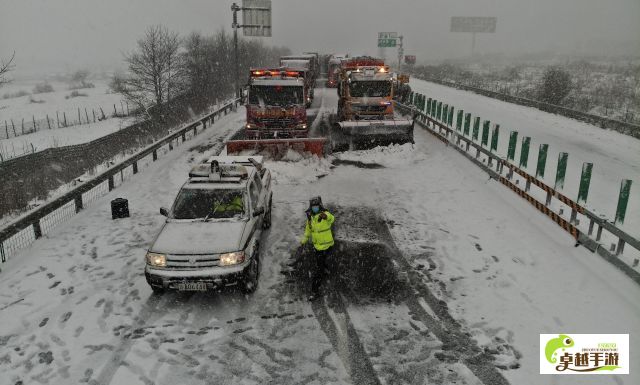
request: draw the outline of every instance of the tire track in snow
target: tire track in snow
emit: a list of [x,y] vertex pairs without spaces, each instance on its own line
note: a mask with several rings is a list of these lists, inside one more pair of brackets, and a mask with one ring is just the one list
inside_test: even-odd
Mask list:
[[322,329],[333,345],[334,349],[342,361],[354,384],[373,385],[379,385],[380,381],[351,321],[347,312],[342,296],[333,290],[330,292],[331,302],[331,307],[324,301],[313,301],[312,306],[314,314]]

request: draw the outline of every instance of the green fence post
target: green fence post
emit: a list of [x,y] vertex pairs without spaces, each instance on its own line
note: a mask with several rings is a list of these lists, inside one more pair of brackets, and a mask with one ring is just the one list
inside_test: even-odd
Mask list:
[[529,150],[531,138],[529,137],[523,137],[522,141],[519,166],[521,168],[527,168],[528,166],[528,162]]
[[432,104],[432,110],[431,114],[432,118],[436,119],[437,105],[438,104],[437,100],[434,100]]
[[517,144],[518,132],[516,131],[511,131],[510,134],[508,148],[507,159],[511,161],[515,160],[515,155]]
[[463,134],[466,136],[468,136],[470,132],[471,118],[471,113],[466,113],[465,118],[464,126],[464,130]]
[[439,101],[437,105],[436,118],[439,121],[441,121],[442,115],[442,109],[443,103]]
[[537,162],[536,173],[536,178],[540,177],[544,178],[545,169],[548,150],[548,144],[541,144],[539,148],[539,153]]
[[578,204],[584,204],[587,200],[592,172],[593,164],[585,162],[583,164],[581,176],[577,201]]
[[427,115],[430,115],[432,102],[433,101],[432,98],[428,98],[426,107],[426,111],[425,111]]
[[457,114],[456,123],[456,129],[457,131],[461,131],[462,130],[463,116],[464,113],[463,110],[458,110]]
[[498,144],[499,130],[500,125],[499,124],[495,124],[492,134],[491,141],[490,151],[497,151]]
[[564,152],[560,152],[558,158],[558,162],[556,172],[556,176],[555,180],[554,189],[555,190],[563,189],[564,185],[565,178],[567,165],[568,161],[568,153]]
[[443,106],[442,121],[446,126],[448,114],[448,104],[444,104]]
[[481,144],[482,146],[486,146],[488,144],[489,134],[490,122],[489,120],[485,120],[483,123],[482,131]]
[[453,121],[454,111],[454,107],[450,105],[449,110],[448,125],[451,127],[453,127]]
[[630,194],[630,188],[633,180],[623,179],[621,184],[617,206],[616,211],[615,217],[614,224],[623,224],[625,218],[627,206]]
[[472,140],[477,141],[479,133],[480,121],[480,117],[475,117],[473,126],[472,139]]

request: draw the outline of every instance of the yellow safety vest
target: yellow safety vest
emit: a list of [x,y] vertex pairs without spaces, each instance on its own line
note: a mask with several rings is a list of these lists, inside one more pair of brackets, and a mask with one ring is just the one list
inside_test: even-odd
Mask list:
[[233,211],[243,211],[243,204],[242,199],[240,196],[236,196],[230,203],[226,204],[220,204],[220,205],[216,207],[216,212]]
[[306,223],[304,236],[301,242],[303,245],[311,238],[314,248],[320,251],[325,250],[334,245],[334,241],[331,229],[333,222],[334,224],[335,219],[333,215],[327,211],[324,211],[328,219],[322,219],[320,222],[320,213],[312,215],[310,219],[308,219]]

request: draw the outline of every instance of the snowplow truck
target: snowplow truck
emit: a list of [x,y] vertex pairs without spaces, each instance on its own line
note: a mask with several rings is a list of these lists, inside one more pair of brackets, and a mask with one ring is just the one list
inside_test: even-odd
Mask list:
[[340,72],[340,66],[342,61],[347,55],[331,55],[328,60],[327,67],[327,77],[326,88],[336,88],[338,84],[338,79]]
[[314,88],[315,82],[311,68],[311,63],[309,60],[295,59],[287,59],[283,60],[281,59],[280,63],[282,68],[287,71],[298,72],[304,81],[304,101],[306,108],[310,107],[312,103],[314,95]]
[[308,61],[309,62],[308,66],[311,77],[315,83],[320,74],[320,66],[319,59],[317,55],[312,53],[305,53],[307,54],[296,55],[280,56],[280,66],[286,67],[287,65],[285,61],[298,60]]
[[228,155],[239,155],[246,151],[261,153],[266,152],[273,155],[284,152],[289,148],[302,152],[307,152],[322,156],[326,139],[322,138],[309,138],[309,130],[305,105],[305,80],[301,71],[295,71],[282,68],[268,69],[260,68],[250,70],[246,111],[246,123],[241,137],[227,142],[226,146]]
[[413,143],[413,120],[396,118],[394,114],[394,80],[388,66],[380,59],[369,57],[354,57],[342,60],[338,80],[338,92],[339,98],[337,116],[337,122],[332,129],[332,143],[334,148],[343,148],[346,144],[351,150],[355,147],[369,148],[382,145]]

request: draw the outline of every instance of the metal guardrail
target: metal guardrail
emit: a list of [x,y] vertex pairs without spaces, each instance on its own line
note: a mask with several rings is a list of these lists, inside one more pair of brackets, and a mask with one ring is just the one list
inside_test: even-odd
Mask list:
[[[640,273],[618,257],[624,252],[625,243],[640,253],[640,241],[600,216],[562,194],[507,160],[492,152],[461,132],[452,127],[452,114],[448,117],[441,117],[442,121],[418,109],[414,106],[396,102],[397,109],[402,112],[413,115],[416,123],[447,145],[453,147],[486,172],[494,179],[498,181],[525,199],[541,212],[548,216],[576,239],[576,245],[582,245],[591,251],[596,252],[605,259],[616,266],[637,283],[640,284]],[[557,213],[549,207],[549,203],[554,198],[571,209],[571,219],[567,220],[562,217],[562,213]],[[617,239],[617,245],[614,252],[610,252],[601,242],[603,231],[607,232]],[[539,200],[529,190],[531,185],[538,187],[546,196],[546,203]],[[578,215],[587,219],[589,224],[587,232],[578,229]],[[513,182],[515,172],[526,181],[525,189]],[[596,238],[592,238],[594,229],[597,225]],[[482,161],[481,155],[486,156],[487,164]]]
[[415,75],[416,78],[454,88],[473,92],[485,96],[512,103],[536,108],[544,111],[561,115],[596,125],[602,128],[611,129],[616,131],[636,138],[640,138],[640,126],[636,124],[609,118],[580,111],[560,106],[539,101],[497,92],[464,84],[437,79],[420,77]]
[[[217,110],[193,122],[187,124],[178,130],[153,143],[142,150],[54,200],[28,213],[0,230],[0,261],[5,262],[8,257],[18,249],[26,247],[56,225],[79,212],[90,202],[114,189],[118,181],[116,176],[120,176],[120,182],[124,181],[124,173],[136,174],[139,170],[139,164],[145,158],[151,155],[151,161],[157,161],[159,150],[167,144],[169,150],[173,150],[173,142],[181,139],[186,142],[188,133],[198,135],[198,126],[202,127],[201,132],[214,123],[216,117],[222,114],[226,115],[238,105],[239,99],[235,99],[222,106]],[[130,171],[126,170],[130,167]]]

